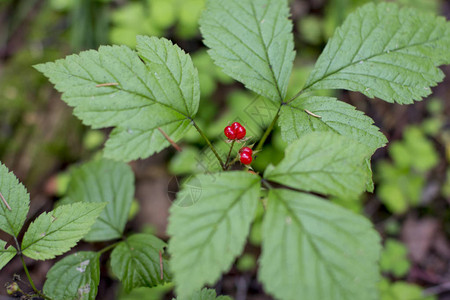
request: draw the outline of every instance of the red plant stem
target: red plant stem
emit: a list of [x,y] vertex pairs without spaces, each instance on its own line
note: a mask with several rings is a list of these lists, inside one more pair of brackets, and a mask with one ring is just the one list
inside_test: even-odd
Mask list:
[[12,209],[11,208],[3,196],[1,192],[0,191],[0,196],[3,202],[6,206],[8,209],[9,210],[11,211]]
[[176,150],[180,152],[182,151],[181,147],[180,147],[165,133],[162,129],[158,127],[158,129],[162,134]]

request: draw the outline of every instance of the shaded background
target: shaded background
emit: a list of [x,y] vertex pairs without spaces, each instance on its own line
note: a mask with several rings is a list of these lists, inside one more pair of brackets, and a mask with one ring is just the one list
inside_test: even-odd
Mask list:
[[[70,108],[60,100],[60,96],[43,76],[32,68],[34,64],[54,60],[82,50],[95,48],[103,44],[125,44],[134,48],[136,34],[168,37],[191,55],[199,73],[202,96],[197,121],[219,147],[227,147],[222,141],[222,129],[231,121],[239,121],[246,126],[251,135],[258,136],[270,120],[275,108],[270,103],[250,92],[217,69],[207,55],[199,34],[197,21],[205,0],[1,0],[0,7],[0,160],[27,186],[32,198],[29,219],[34,219],[40,212],[51,210],[54,204],[64,193],[70,178],[70,165],[88,161],[99,154],[110,130],[90,130],[73,116]],[[356,201],[333,199],[338,204],[370,217],[383,238],[385,248],[380,262],[384,278],[380,285],[382,300],[450,299],[450,167],[450,77],[433,89],[433,96],[407,107],[371,99],[354,92],[329,93],[355,106],[371,117],[390,141],[389,146],[378,150],[373,158],[375,193],[365,195]],[[217,164],[196,132],[191,131],[180,144],[184,150],[181,154],[170,148],[148,159],[130,163],[136,175],[136,200],[127,230],[152,232],[165,240],[168,210],[179,184],[187,175],[213,168]],[[320,52],[335,29],[353,9],[369,0],[294,0],[291,5],[297,56],[288,94],[293,95],[300,89]],[[269,299],[256,279],[257,259],[259,254],[261,213],[254,224],[245,253],[215,287],[218,292],[231,295],[237,299]],[[139,289],[126,296],[110,273],[106,254],[103,258],[98,299],[171,299],[171,286],[155,289]],[[284,143],[276,130],[254,163],[255,170],[263,170],[269,162],[277,163],[283,156]],[[400,4],[450,17],[450,2],[436,0],[397,0]],[[0,272],[0,285],[12,282],[15,274],[20,275],[22,288],[29,289],[19,259],[15,259]],[[38,287],[42,287],[47,272],[55,261],[36,262],[29,260],[31,275]],[[101,249],[106,245],[80,243],[76,250]],[[5,289],[0,288],[0,299],[8,299]],[[442,67],[446,75],[450,75],[450,67]],[[8,239],[6,235],[0,232],[0,238]]]

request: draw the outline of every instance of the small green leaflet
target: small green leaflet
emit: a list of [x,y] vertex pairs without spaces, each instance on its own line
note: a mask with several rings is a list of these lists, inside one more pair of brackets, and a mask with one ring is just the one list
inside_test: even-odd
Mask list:
[[217,65],[221,67],[226,74],[245,84],[246,87],[271,100],[280,103],[284,100],[295,54],[292,30],[292,23],[289,19],[289,8],[287,0],[209,0],[200,20],[200,28],[206,45],[210,48],[209,53]]
[[43,290],[45,295],[53,299],[78,300],[95,300],[100,279],[100,266],[99,262],[100,254],[95,252],[78,252],[65,257],[59,261],[51,268],[47,274],[47,278]]
[[171,299],[173,300],[232,300],[230,297],[226,296],[221,296],[217,297],[216,292],[215,290],[205,288],[200,291],[196,292],[190,296],[188,297],[179,297]]
[[303,135],[302,138],[292,143],[286,148],[285,157],[276,167],[270,165],[265,171],[264,176],[266,179],[298,189],[344,198],[351,198],[353,199],[365,190],[368,175],[365,165],[365,159],[369,157],[372,153],[369,148],[350,139],[332,132],[313,132]]
[[353,139],[365,145],[374,150],[383,146],[387,143],[387,139],[379,130],[379,128],[373,125],[373,120],[360,111],[356,110],[355,107],[332,97],[325,97],[303,95],[286,105],[282,105],[279,121],[281,129],[283,140],[289,143],[302,138],[305,133],[316,131],[327,131],[334,132]]
[[442,17],[438,17],[410,8],[401,8],[397,5],[392,3],[383,3],[377,4],[369,3],[351,14],[330,40],[317,62],[315,67],[305,85],[304,90],[317,89],[345,89],[360,92],[371,98],[377,97],[386,101],[407,104],[427,96],[431,93],[430,86],[435,86],[442,81],[444,74],[437,66],[450,63],[450,24]]
[[0,270],[15,256],[17,252],[15,248],[11,246],[10,246],[6,248],[6,242],[2,240],[0,240]]
[[134,194],[134,175],[131,169],[127,164],[104,159],[89,162],[71,172],[71,178],[66,197],[62,203],[67,204],[78,202],[85,202],[96,203],[103,202],[107,204],[88,234],[83,239],[87,241],[105,241],[115,239],[121,237],[126,224]]
[[[166,244],[162,241],[154,236],[149,234],[134,234],[118,244],[111,254],[111,265],[113,273],[122,281],[125,290],[128,292],[137,287],[154,287],[170,281],[168,270],[168,263],[166,259],[162,258]],[[163,265],[161,270],[161,262]]]
[[[190,297],[194,291],[201,289],[205,284],[214,284],[221,274],[229,269],[236,257],[242,252],[257,206],[260,190],[260,177],[243,171],[230,171],[232,172],[197,175],[191,182],[196,182],[197,192],[185,187],[177,194],[177,200],[170,209],[168,232],[172,237],[169,242],[169,251],[171,255],[170,267],[173,274],[177,294],[182,297]],[[180,199],[186,197],[195,197],[192,206],[180,206],[179,203],[188,203]]]
[[263,239],[259,278],[267,291],[282,300],[303,299],[325,299],[329,300],[358,299],[377,299],[377,285],[379,278],[378,261],[381,249],[379,236],[368,220],[316,196],[283,189],[274,189],[269,192],[268,206],[263,223]]
[[[0,191],[1,195],[0,202],[0,229],[11,235],[17,237],[19,234],[26,219],[27,213],[28,213],[30,200],[29,195],[26,189],[18,180],[12,172],[10,172],[6,166],[0,163]],[[9,205],[10,209],[5,205],[4,200]]]
[[118,160],[128,161],[139,158],[146,158],[170,145],[158,128],[160,128],[175,141],[179,140],[184,134],[197,111],[200,97],[198,75],[189,56],[177,46],[166,39],[160,38],[137,36],[137,53],[125,46],[101,46],[98,51],[85,51],[77,55],[70,55],[64,59],[49,63],[37,65],[36,69],[40,71],[54,83],[57,90],[63,93],[62,99],[74,108],[74,114],[86,124],[94,128],[115,127],[105,147],[105,156]]
[[87,234],[107,203],[85,203],[79,202],[73,204],[60,206],[50,212],[42,214],[31,223],[28,229],[25,233],[22,243],[22,251],[24,255],[37,260],[42,260],[51,259],[68,251],[81,239]]

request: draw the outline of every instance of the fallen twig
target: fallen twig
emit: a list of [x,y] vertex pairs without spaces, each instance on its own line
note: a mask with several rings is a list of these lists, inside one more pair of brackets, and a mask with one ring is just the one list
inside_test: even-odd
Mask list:
[[180,147],[165,133],[162,129],[158,127],[158,129],[169,142],[176,150],[180,152],[182,151],[181,147]]
[[6,206],[8,209],[9,210],[11,211],[12,209],[11,208],[3,196],[1,192],[0,191],[0,196],[3,202]]
[[101,87],[112,86],[116,86],[120,84],[117,83],[105,83],[101,84],[97,84],[96,87]]
[[310,115],[317,118],[322,118],[322,117],[318,115],[313,113],[306,109],[304,109],[305,112]]

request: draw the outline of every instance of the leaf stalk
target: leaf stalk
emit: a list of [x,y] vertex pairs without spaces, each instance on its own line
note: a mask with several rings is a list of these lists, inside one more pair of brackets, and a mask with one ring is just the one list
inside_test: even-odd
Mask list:
[[192,120],[192,124],[196,129],[198,132],[206,142],[216,157],[220,164],[223,170],[226,170],[225,165],[223,161],[219,155],[217,151],[208,138],[200,128],[195,122],[196,121]]
[[230,147],[229,153],[228,153],[225,165],[225,168],[228,169],[229,165],[229,161],[232,150],[234,146],[236,140],[233,140]]

